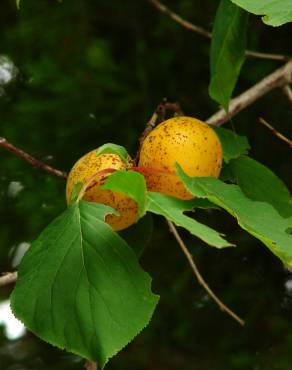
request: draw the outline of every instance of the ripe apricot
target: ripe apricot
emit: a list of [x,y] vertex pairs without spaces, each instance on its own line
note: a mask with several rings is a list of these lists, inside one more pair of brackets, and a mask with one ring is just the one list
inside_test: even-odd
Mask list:
[[[128,227],[137,221],[138,213],[137,203],[135,201],[123,194],[100,188],[110,173],[98,175],[88,187],[83,197],[84,200],[90,201],[107,205],[118,211],[120,215],[107,215],[105,220],[114,230],[118,231]],[[110,169],[115,170],[121,170],[125,169],[129,166],[122,160],[118,154],[107,153],[98,155],[97,150],[93,150],[85,155],[76,162],[70,172],[67,180],[66,193],[67,203],[70,202],[74,185],[80,183],[85,183],[99,171]]]
[[179,116],[164,121],[151,131],[142,144],[140,154],[139,167],[151,169],[144,173],[148,190],[162,193],[176,197],[180,199],[192,199],[193,195],[188,192],[182,182],[176,174],[175,163],[178,163],[189,176],[207,176],[218,177],[222,166],[222,149],[221,144],[214,130],[207,124],[195,118]]

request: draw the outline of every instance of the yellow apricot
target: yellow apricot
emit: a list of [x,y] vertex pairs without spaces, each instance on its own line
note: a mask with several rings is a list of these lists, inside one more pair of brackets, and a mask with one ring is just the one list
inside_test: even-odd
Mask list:
[[[102,185],[106,179],[111,174],[107,173],[97,176],[89,186],[82,199],[89,201],[107,205],[117,210],[120,215],[107,215],[105,220],[114,230],[118,231],[128,227],[137,221],[138,213],[137,203],[132,199],[121,193],[99,188]],[[80,183],[85,183],[98,172],[106,169],[121,170],[125,169],[128,167],[124,161],[116,154],[103,154],[97,155],[97,150],[93,150],[85,155],[76,162],[70,172],[67,180],[66,193],[67,203],[70,202],[73,189],[75,184]]]
[[188,192],[180,179],[175,173],[175,163],[178,163],[187,174],[192,177],[197,176],[202,177],[206,176],[219,177],[222,164],[222,149],[221,144],[214,130],[207,124],[197,119],[190,117],[179,116],[164,121],[151,131],[142,144],[140,154],[139,167],[143,167],[148,169],[145,175],[148,190],[162,193],[176,197],[180,199],[192,199],[193,195]]

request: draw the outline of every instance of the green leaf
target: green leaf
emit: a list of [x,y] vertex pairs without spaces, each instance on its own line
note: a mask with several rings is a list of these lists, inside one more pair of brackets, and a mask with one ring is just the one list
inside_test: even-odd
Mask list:
[[83,201],[79,201],[69,208],[52,222],[40,235],[23,258],[19,271],[17,283],[12,295],[11,303],[14,314],[36,335],[51,344],[96,362],[103,368],[106,362],[130,341],[148,324],[159,298],[151,293],[151,278],[141,268],[133,251],[119,235],[114,232],[104,221],[106,214],[112,213],[112,209],[106,206]]
[[74,184],[73,189],[71,194],[70,203],[70,204],[75,202],[76,201],[81,190],[83,186],[83,182],[76,182],[78,183]]
[[143,217],[145,215],[146,205],[146,192],[147,192],[145,180],[143,176],[139,173],[135,171],[130,171],[120,170],[122,171],[117,171],[109,176],[105,182],[101,187],[101,189],[106,189],[122,193],[128,196],[133,199],[137,202],[138,206],[139,217]]
[[292,268],[292,236],[288,233],[292,226],[292,217],[288,219],[283,218],[279,214],[270,204],[262,202],[254,201],[246,197],[238,185],[228,185],[217,179],[209,177],[190,177],[185,174],[178,165],[178,174],[183,181],[187,189],[196,196],[202,198],[206,198],[221,207],[237,219],[238,223],[241,227],[252,235],[260,240],[278,257],[282,260],[282,262]]
[[264,23],[268,25],[275,26],[279,26],[292,21],[292,4],[291,0],[262,0],[258,1],[252,0],[231,0],[231,1],[244,9],[249,12],[258,15],[265,15],[262,19]]
[[147,210],[151,212],[165,217],[177,225],[183,227],[189,231],[189,232],[202,240],[206,243],[210,245],[218,248],[222,248],[232,246],[231,244],[221,237],[221,234],[209,227],[183,214],[184,211],[189,211],[193,210],[196,204],[196,200],[185,201],[161,194],[162,193],[148,192]]
[[233,177],[232,180],[238,184],[246,195],[250,198],[259,201],[263,201],[269,203],[284,217],[288,217],[292,216],[292,200],[291,195],[288,189],[285,185],[271,170],[255,160],[246,156],[243,156],[230,162],[228,167]]
[[125,163],[128,163],[128,154],[126,149],[122,146],[115,144],[111,143],[107,143],[101,146],[96,150],[96,154],[98,155],[110,153],[111,154],[115,154],[119,156]]
[[151,214],[148,213],[143,217],[135,224],[130,227],[119,232],[119,234],[132,248],[135,252],[138,257],[140,257],[146,247],[149,243],[151,239],[153,230],[153,219]]
[[17,9],[20,9],[20,0],[16,0],[16,3]]
[[212,98],[224,107],[227,112],[228,110],[229,101],[236,83],[245,58],[247,21],[248,21],[248,14],[228,0],[221,0],[216,15],[212,35],[210,56],[211,78],[209,86],[209,93]]
[[236,133],[231,130],[220,127],[213,127],[213,128],[218,136],[222,145],[224,161],[227,163],[232,159],[236,158],[242,155],[242,154],[246,154],[250,148],[247,138],[244,136],[237,135]]

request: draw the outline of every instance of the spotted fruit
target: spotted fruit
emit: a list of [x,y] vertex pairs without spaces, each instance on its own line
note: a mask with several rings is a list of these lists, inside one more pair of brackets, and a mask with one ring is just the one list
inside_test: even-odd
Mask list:
[[139,167],[145,168],[145,177],[148,190],[162,193],[176,197],[180,199],[190,199],[194,196],[189,193],[180,179],[176,174],[175,163],[178,163],[189,176],[204,176],[218,177],[222,166],[222,149],[221,144],[214,130],[207,124],[195,118],[190,117],[178,116],[164,121],[151,131],[145,139],[141,147],[139,163]]

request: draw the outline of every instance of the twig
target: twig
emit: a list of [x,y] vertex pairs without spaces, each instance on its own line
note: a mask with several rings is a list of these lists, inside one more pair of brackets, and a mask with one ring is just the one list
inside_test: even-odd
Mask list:
[[166,220],[169,226],[170,230],[173,234],[183,252],[189,263],[199,283],[207,292],[211,298],[215,301],[222,311],[224,311],[234,319],[241,325],[243,326],[246,322],[243,320],[223,303],[216,295],[211,289],[204,279],[199,271],[197,266],[193,258],[182,239],[179,234],[176,228],[172,222],[168,220]]
[[292,58],[290,56],[277,54],[269,53],[258,52],[249,50],[245,50],[245,55],[249,57],[253,57],[258,59],[262,59],[279,61],[286,62],[284,61],[288,61]]
[[282,134],[278,131],[264,119],[260,117],[259,120],[260,124],[261,123],[269,129],[271,130],[274,135],[278,137],[278,138],[286,143],[292,148],[292,140],[289,139]]
[[138,151],[134,160],[134,165],[137,165],[139,158],[141,146],[146,137],[154,128],[158,123],[164,121],[166,115],[166,111],[171,111],[178,115],[183,115],[183,112],[181,108],[179,103],[177,102],[174,103],[168,102],[167,98],[164,98],[160,104],[157,107],[155,111],[148,122],[147,123],[145,128],[139,139],[139,147]]
[[280,88],[284,86],[292,83],[292,59],[283,66],[267,76],[258,83],[253,86],[247,90],[237,97],[231,100],[229,104],[229,111],[227,115],[224,109],[221,109],[206,121],[210,124],[220,126],[226,122],[232,117],[253,103],[258,99],[267,93],[276,88]]
[[88,370],[98,370],[98,367],[96,363],[90,361],[86,361],[85,364],[85,369]]
[[[201,35],[209,39],[213,38],[212,37],[212,33],[200,26],[194,24],[186,20],[170,9],[158,0],[149,0],[152,5],[162,13],[168,16],[173,20],[185,28],[191,31]],[[251,57],[262,59],[274,60],[281,61],[286,61],[290,59],[290,57],[283,55],[267,53],[258,52],[247,50],[245,53],[246,56]]]
[[16,281],[17,277],[17,272],[9,272],[0,277],[0,287],[10,284],[14,283]]
[[2,137],[0,137],[0,146],[6,149],[25,161],[31,164],[33,167],[41,169],[47,172],[59,177],[66,178],[67,174],[65,172],[58,170],[54,168],[35,158],[21,149],[15,146]]
[[167,15],[176,22],[181,25],[185,28],[189,30],[197,33],[202,35],[207,38],[211,38],[211,33],[199,26],[195,25],[184,19],[180,16],[171,10],[159,1],[157,0],[149,0],[158,10]]
[[283,92],[291,103],[292,103],[292,91],[289,85],[285,85],[285,87],[284,85],[282,89],[283,91]]

